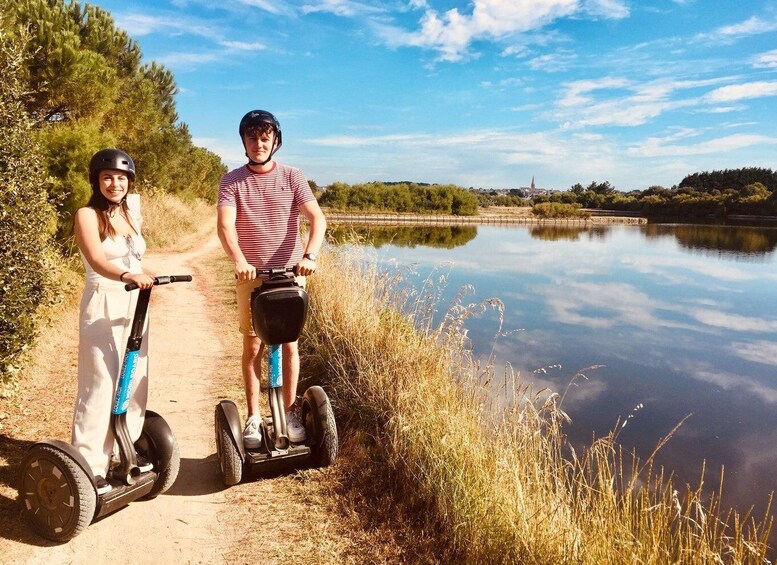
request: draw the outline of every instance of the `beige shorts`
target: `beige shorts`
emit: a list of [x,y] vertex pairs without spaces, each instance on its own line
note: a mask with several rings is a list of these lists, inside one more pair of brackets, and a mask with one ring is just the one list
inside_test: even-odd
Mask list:
[[[250,309],[250,299],[252,291],[263,284],[264,280],[258,278],[251,280],[238,280],[236,283],[236,292],[239,322],[239,330],[242,335],[256,337],[253,327]],[[306,285],[306,276],[295,276],[296,283],[304,289]]]

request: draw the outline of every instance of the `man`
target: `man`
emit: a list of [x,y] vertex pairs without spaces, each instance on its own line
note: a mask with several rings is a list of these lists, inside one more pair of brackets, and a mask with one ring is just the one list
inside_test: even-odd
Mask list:
[[[317,255],[323,242],[326,228],[326,220],[302,171],[275,161],[273,157],[282,144],[281,126],[270,112],[255,110],[246,114],[240,122],[239,131],[249,163],[228,173],[221,180],[218,199],[218,234],[224,250],[234,265],[240,331],[243,335],[242,370],[247,401],[248,415],[244,431],[244,445],[250,449],[261,446],[259,401],[261,369],[264,345],[253,331],[250,309],[250,294],[264,281],[256,278],[256,268],[296,267],[297,282],[304,287],[305,277],[315,272]],[[305,429],[293,410],[299,373],[299,358],[298,343],[283,344],[283,392],[289,440],[296,443],[306,440]],[[302,243],[299,228],[300,213],[308,220],[310,227],[307,244]]]

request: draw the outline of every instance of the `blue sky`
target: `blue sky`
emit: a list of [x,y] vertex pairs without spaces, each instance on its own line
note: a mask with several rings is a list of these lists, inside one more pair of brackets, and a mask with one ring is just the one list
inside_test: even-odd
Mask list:
[[473,2],[430,0],[326,0],[322,1],[244,0],[100,0],[94,3],[110,11],[118,25],[140,44],[146,63],[155,60],[173,71],[178,85],[177,107],[181,120],[187,123],[196,143],[216,152],[231,169],[245,162],[236,126],[244,113],[256,107],[274,112],[281,122],[285,142],[277,159],[300,168],[317,183],[407,180],[489,188],[526,187],[534,175],[538,187],[566,189],[576,182],[609,181],[620,190],[645,189],[654,184],[670,187],[694,172],[753,166],[777,169],[777,0],[727,2],[695,0],[477,0]]

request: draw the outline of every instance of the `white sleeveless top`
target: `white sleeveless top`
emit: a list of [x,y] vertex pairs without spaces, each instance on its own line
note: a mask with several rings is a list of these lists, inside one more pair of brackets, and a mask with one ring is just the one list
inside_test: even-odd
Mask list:
[[[142,273],[141,258],[146,250],[146,243],[139,230],[138,223],[130,213],[130,222],[139,235],[132,235],[109,237],[102,241],[103,250],[108,261],[122,270],[132,273]],[[124,286],[124,283],[107,279],[93,270],[91,266],[82,253],[79,251],[86,273],[86,283],[112,284]]]

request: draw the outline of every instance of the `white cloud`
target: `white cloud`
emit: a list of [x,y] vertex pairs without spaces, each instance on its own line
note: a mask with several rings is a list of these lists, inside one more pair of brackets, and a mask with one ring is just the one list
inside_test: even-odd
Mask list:
[[152,16],[138,13],[123,13],[119,12],[113,15],[118,27],[124,30],[131,36],[143,36],[160,32],[174,35],[189,34],[213,39],[220,35],[216,28],[198,21],[179,17]]
[[578,56],[573,52],[565,50],[555,52],[535,57],[529,60],[528,65],[534,70],[540,70],[548,72],[559,72],[566,71],[568,67]]
[[692,81],[665,80],[637,83],[619,77],[606,77],[599,79],[590,79],[571,82],[565,85],[566,91],[556,103],[556,109],[551,115],[560,122],[579,127],[593,125],[635,126],[644,124],[667,111],[693,106],[699,103],[696,98],[681,99],[672,97],[677,91],[694,89],[718,83],[724,79],[716,79]]
[[721,36],[747,36],[770,32],[777,29],[777,21],[767,21],[755,16],[753,16],[748,19],[740,23],[718,28],[715,33]]
[[691,155],[700,155],[729,152],[747,147],[763,145],[777,145],[777,137],[772,137],[756,134],[734,134],[694,144],[684,145],[666,143],[667,138],[651,137],[630,147],[627,152],[629,156],[638,157],[649,157]]
[[765,385],[753,379],[734,374],[714,371],[706,368],[688,370],[688,373],[695,379],[712,384],[725,390],[747,391],[759,397],[765,402],[772,404],[777,403],[777,389]]
[[351,0],[319,0],[318,2],[303,5],[300,9],[303,14],[315,13],[319,12],[324,13],[331,13],[343,17],[353,17],[368,14],[373,14],[385,12],[382,8]]
[[233,41],[223,41],[220,45],[239,51],[257,51],[267,49],[267,46],[261,43],[252,42],[252,43],[247,42]]
[[593,16],[599,16],[611,19],[622,19],[628,17],[630,13],[628,6],[619,0],[588,0],[583,3],[583,10],[587,13]]
[[697,309],[690,312],[690,315],[702,323],[711,326],[733,331],[744,332],[777,332],[777,320],[752,317],[726,313],[718,310]]
[[222,57],[216,53],[190,53],[183,52],[179,53],[169,53],[163,56],[157,57],[157,61],[168,67],[176,67],[197,65],[205,63],[210,63],[218,60]]
[[765,20],[757,16],[753,16],[748,19],[740,23],[719,27],[711,32],[698,34],[694,39],[697,41],[708,42],[721,42],[730,43],[738,39],[770,32],[777,30],[777,20]]
[[415,32],[408,32],[388,26],[377,27],[381,36],[390,46],[411,46],[429,48],[439,52],[441,61],[459,61],[471,56],[469,49],[472,42],[482,40],[489,41],[500,40],[515,34],[539,29],[557,19],[582,14],[611,18],[627,18],[629,11],[621,0],[546,0],[542,2],[516,2],[509,0],[474,0],[471,14],[461,13],[457,7],[442,13],[427,8],[419,23],[421,28]]
[[[674,322],[661,319],[655,312],[666,307],[631,285],[620,283],[583,283],[569,282],[560,287],[546,287],[540,290],[552,312],[552,318],[561,323],[585,326],[589,328],[608,328],[620,325],[633,325],[647,330],[665,327],[681,327]],[[601,312],[600,316],[594,315],[593,312]]]
[[777,366],[777,342],[762,340],[751,343],[742,342],[732,344],[731,348],[736,355],[746,360],[763,364]]
[[745,99],[757,98],[777,95],[777,81],[756,81],[752,82],[721,87],[709,93],[706,97],[710,102],[730,102]]
[[283,2],[277,2],[269,0],[238,0],[240,4],[259,8],[270,13],[278,15],[283,14],[289,14],[290,12]]
[[760,54],[756,57],[752,65],[756,68],[777,68],[777,49]]

